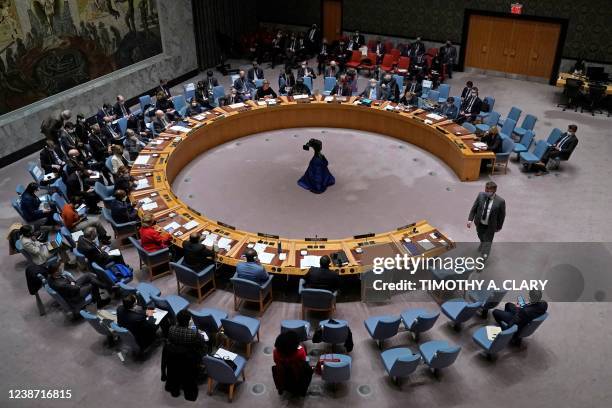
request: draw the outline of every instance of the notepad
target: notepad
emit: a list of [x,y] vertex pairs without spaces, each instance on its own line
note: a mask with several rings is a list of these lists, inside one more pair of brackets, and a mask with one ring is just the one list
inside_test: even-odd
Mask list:
[[71,233],[71,234],[73,241],[77,242],[80,237],[84,235],[84,233],[81,229],[80,231],[75,231],[77,232]]
[[500,327],[496,326],[486,326],[486,332],[488,340],[493,341],[502,330]]
[[312,255],[306,255],[301,259],[300,264],[300,268],[304,269],[306,268],[315,267],[319,267],[320,265],[320,256]]
[[481,149],[486,149],[488,147],[486,143],[480,142],[475,142],[473,143],[474,147]]
[[153,202],[153,200],[149,197],[145,197],[139,200],[139,202],[143,204],[147,204]]
[[206,116],[201,114],[194,116],[193,118],[198,121],[202,121],[206,119]]
[[218,241],[217,245],[219,246],[217,247],[227,250],[225,251],[229,251],[231,249],[231,245],[232,239],[221,237]]
[[150,156],[148,155],[139,155],[134,162],[134,165],[143,165],[147,164],[150,158]]
[[257,104],[259,106],[265,106],[267,105],[266,101],[258,101]]
[[222,348],[219,348],[213,356],[224,360],[235,360],[237,356],[237,354]]
[[155,310],[154,308],[153,316],[155,320],[155,324],[158,325],[168,312],[164,310],[157,308]]
[[305,94],[302,94],[298,95],[294,95],[293,98],[294,100],[305,99],[309,99],[309,95]]
[[187,132],[191,131],[191,129],[187,127],[182,126],[178,126],[176,125],[171,127],[170,126],[170,130],[174,131],[183,132]]
[[107,252],[107,254],[111,256],[121,256],[121,253],[119,249],[114,249]]
[[425,239],[417,241],[419,242],[417,243],[426,250],[428,250],[434,248],[435,246],[433,243],[426,239]]
[[236,109],[241,108],[247,106],[243,103],[237,103],[233,104],[230,104],[229,107],[233,109]]
[[135,188],[137,190],[143,189],[147,187],[149,187],[149,182],[147,178],[145,178],[137,180],[137,184]]
[[181,225],[176,222],[173,222],[163,227],[164,230],[168,232],[172,232],[172,231],[177,229],[181,227]]
[[149,203],[143,204],[141,208],[145,211],[148,211],[154,209],[158,207],[158,204],[155,202],[151,202]]
[[260,262],[268,264],[271,263],[275,256],[275,254],[266,252],[262,252],[258,253],[258,258],[260,261]]
[[332,102],[334,99],[334,97],[332,96],[326,96],[324,99],[325,102]]
[[216,241],[218,237],[218,235],[216,234],[210,234],[210,232],[202,242],[203,245],[212,247]]
[[186,230],[190,230],[198,226],[199,224],[197,221],[193,220],[183,225],[183,228]]
[[431,114],[426,115],[426,117],[431,119],[434,120],[440,120],[444,118],[443,116],[438,115],[434,113],[429,113]]

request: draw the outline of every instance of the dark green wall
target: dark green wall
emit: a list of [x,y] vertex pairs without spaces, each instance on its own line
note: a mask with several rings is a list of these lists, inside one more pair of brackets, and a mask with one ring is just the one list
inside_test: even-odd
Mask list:
[[257,20],[260,22],[267,22],[284,24],[309,26],[314,23],[319,24],[321,15],[321,0],[257,0]]
[[[442,41],[448,38],[457,43],[461,41],[465,8],[501,12],[509,12],[511,0],[404,0],[382,1],[344,0],[343,15],[343,29],[350,30],[357,28],[364,32],[374,32],[401,37],[414,37],[419,35],[425,39]],[[582,57],[589,60],[612,62],[612,0],[523,0],[523,14],[550,17],[564,18],[569,20],[567,36],[562,56],[568,58]]]

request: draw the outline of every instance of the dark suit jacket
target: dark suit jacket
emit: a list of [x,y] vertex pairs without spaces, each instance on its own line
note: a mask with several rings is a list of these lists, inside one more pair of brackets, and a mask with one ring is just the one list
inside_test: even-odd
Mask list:
[[509,304],[510,307],[505,308],[510,309],[514,311],[514,316],[512,321],[509,325],[516,324],[519,331],[523,329],[526,325],[536,318],[544,314],[547,310],[547,302],[543,301],[539,301],[541,302],[529,303],[523,307],[519,307],[513,304]]
[[[352,95],[352,91],[350,87],[347,83],[346,85],[342,86],[341,92],[341,96],[346,96],[348,97]],[[332,90],[330,95],[337,95],[338,90],[339,86],[337,83]]]
[[219,100],[221,106],[232,105],[232,104],[244,102],[244,98],[239,94],[235,94],[237,95],[233,96],[230,94],[226,94],[224,98],[220,98],[220,102]]
[[563,141],[563,144],[561,147],[560,158],[563,160],[568,160],[571,154],[576,147],[578,143],[578,139],[575,135],[571,135],[568,140],[564,141],[562,140],[568,135],[566,131],[561,137],[556,145],[558,148]]
[[138,216],[136,210],[129,201],[113,200],[110,205],[111,215],[114,221],[118,223],[125,223],[138,220]]
[[464,87],[461,94],[461,98],[466,98],[471,90],[471,88],[468,88],[467,86],[465,87]]
[[457,117],[458,113],[458,109],[455,104],[449,105],[445,103],[445,104],[442,105],[435,111],[441,115],[445,116],[450,119],[454,119]]
[[[53,154],[48,148],[44,148],[40,153],[40,159],[41,167],[44,169],[45,173],[49,173],[54,172],[52,165],[56,164],[57,166],[62,164],[56,161]],[[60,149],[56,147],[55,152],[61,161],[63,155]]]
[[[255,68],[250,68],[247,73],[247,78],[248,76],[249,81],[253,82],[255,79]],[[264,77],[264,73],[263,71],[259,66],[256,71],[258,80],[259,79],[263,79]]]
[[379,43],[381,44],[376,43],[370,50],[370,52],[374,53],[378,52],[377,51],[378,46],[380,46],[380,55],[384,55],[386,53],[385,46],[383,42]]
[[500,153],[502,150],[502,137],[497,134],[495,135],[487,134],[482,138],[482,142],[486,143],[488,147],[488,150],[493,152],[496,153]]
[[145,348],[155,340],[157,328],[155,324],[155,319],[152,317],[147,317],[144,312],[132,309],[132,310],[124,308],[121,304],[117,309],[117,324],[122,327],[130,331],[134,336],[137,342],[141,348]]
[[108,264],[112,262],[112,258],[108,254],[102,250],[93,242],[87,239],[82,235],[77,242],[77,250],[86,257],[90,264],[94,262],[103,268]]
[[[493,228],[496,232],[501,230],[505,219],[505,200],[496,194],[495,194],[489,216],[488,225],[489,228]],[[486,209],[485,206],[487,199],[486,193],[480,191],[470,211],[468,219],[470,221],[474,221],[475,225],[480,225],[483,213]]]
[[71,280],[65,276],[61,276],[57,279],[49,278],[48,282],[50,287],[56,291],[68,304],[73,305],[80,303],[83,299],[80,293],[80,286],[71,284]]
[[26,221],[30,223],[47,216],[39,208],[40,204],[40,200],[36,195],[24,192],[21,197],[21,202],[20,207]]
[[108,155],[108,142],[105,136],[101,133],[96,135],[92,133],[89,137],[89,145],[91,149],[93,157],[97,160],[95,161],[104,162],[106,157]]
[[448,64],[452,64],[456,61],[457,51],[455,47],[451,45],[452,46],[446,46],[446,45],[440,48],[440,55],[442,59],[442,62]]
[[[119,103],[116,103],[113,107],[113,113],[119,118],[124,117],[124,113],[123,112]],[[131,112],[130,108],[126,105],[124,103],[124,107],[127,113],[126,117],[127,116],[132,113]]]
[[383,94],[381,99],[388,100],[386,101],[398,102],[400,98],[399,93],[400,92],[398,84],[393,80],[390,81],[390,82],[385,85],[387,86],[383,88],[381,87]]
[[465,112],[468,109],[470,101],[470,98],[466,98],[463,102],[461,106],[461,111],[464,111],[466,114],[468,113],[472,116],[474,117],[479,113],[480,113],[482,105],[482,100],[478,97],[476,97],[476,99],[472,105],[470,110],[468,111],[470,112]]
[[312,67],[306,67],[305,69],[300,66],[297,71],[297,78],[303,77],[307,75],[305,74],[308,73],[311,75],[308,75],[314,79],[316,78],[316,75]]
[[305,287],[309,288],[318,289],[322,289],[329,290],[333,292],[337,290],[339,286],[340,279],[338,274],[328,269],[324,269],[317,267],[311,267],[308,272],[304,277],[305,281]]
[[[360,95],[360,96],[365,98],[369,98],[372,87],[369,83],[365,88]],[[376,99],[380,100],[383,99],[383,93],[382,89],[380,85],[376,85]]]
[[200,243],[193,243],[186,241],[183,246],[184,265],[192,269],[197,272],[201,271],[206,267],[214,262],[215,255],[213,251],[210,250]]
[[[166,127],[160,119],[156,118],[152,121],[153,129],[155,134],[158,134],[162,132],[166,129]],[[166,121],[168,122],[169,125],[170,123],[170,121]]]
[[79,182],[79,178],[76,172],[71,172],[68,176],[66,180],[67,194],[70,201],[73,202],[77,199],[84,196],[88,187],[84,179],[81,180],[83,185],[82,189]]
[[167,86],[160,85],[157,89],[156,94],[159,91],[163,91],[167,96],[169,99],[172,96],[170,90],[171,89]]
[[411,89],[412,83],[413,82],[409,82],[406,86],[404,94],[400,100],[401,103],[406,104],[416,105],[418,99],[422,94],[422,86],[420,82],[415,83],[414,92],[415,96],[410,97],[405,93],[407,92]]

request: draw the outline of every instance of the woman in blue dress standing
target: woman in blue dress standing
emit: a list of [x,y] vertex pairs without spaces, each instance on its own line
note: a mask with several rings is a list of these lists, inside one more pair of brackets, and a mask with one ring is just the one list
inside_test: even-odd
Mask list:
[[322,147],[322,141],[315,139],[310,139],[308,143],[302,147],[307,151],[311,146],[315,152],[304,175],[298,181],[298,185],[314,193],[319,194],[324,192],[327,188],[335,183],[335,179],[328,169],[328,162],[324,155],[321,153]]

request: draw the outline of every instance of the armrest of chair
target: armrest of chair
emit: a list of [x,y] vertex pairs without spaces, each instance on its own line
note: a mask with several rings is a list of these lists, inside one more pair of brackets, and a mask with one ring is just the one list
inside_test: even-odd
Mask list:
[[260,285],[262,290],[267,290],[271,285],[271,283],[273,279],[273,275],[269,275],[268,280],[262,284]]
[[301,295],[303,290],[304,290],[305,280],[302,278],[300,278],[299,283],[298,290],[298,294]]
[[116,228],[125,228],[133,226],[136,226],[140,224],[140,221],[136,220],[134,221],[127,222],[125,223],[117,223],[113,221],[114,224]]
[[501,159],[508,158],[510,156],[511,152],[506,152],[508,153],[496,153],[496,159]]
[[162,255],[165,253],[169,253],[169,247],[168,247],[152,252],[147,252],[147,253],[149,257],[154,257]]
[[136,288],[129,285],[128,285],[122,281],[118,281],[117,284],[118,287],[125,292],[134,293],[138,290]]
[[[211,264],[202,270],[198,272],[196,272],[196,274],[198,278],[202,278],[204,277],[212,271],[214,271],[215,264]],[[182,261],[182,258],[181,259]]]

